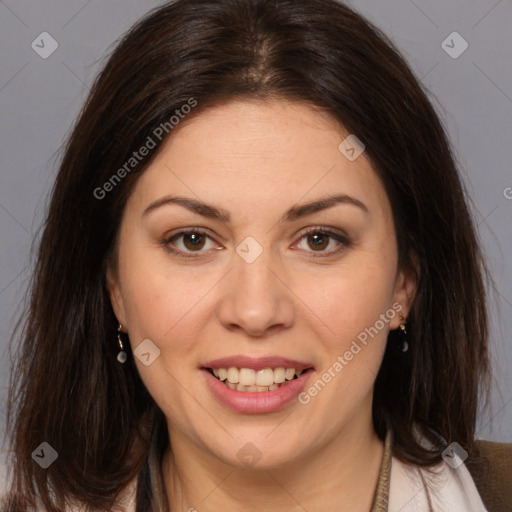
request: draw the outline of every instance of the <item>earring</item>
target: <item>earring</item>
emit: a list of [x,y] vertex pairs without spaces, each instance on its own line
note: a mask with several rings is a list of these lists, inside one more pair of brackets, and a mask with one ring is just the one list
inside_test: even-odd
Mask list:
[[408,351],[409,345],[407,339],[407,332],[405,324],[405,318],[402,313],[399,313],[400,318],[401,322],[397,331],[399,342],[397,345],[398,350],[404,353]]
[[124,349],[124,347],[121,338],[121,332],[122,326],[123,325],[119,324],[118,331],[118,337],[117,335],[119,346],[120,346],[120,350],[117,356],[117,360],[121,363],[125,363],[127,359],[127,355]]

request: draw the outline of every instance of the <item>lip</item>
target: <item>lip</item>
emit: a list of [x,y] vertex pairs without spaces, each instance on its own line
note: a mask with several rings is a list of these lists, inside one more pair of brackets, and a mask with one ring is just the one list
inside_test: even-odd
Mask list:
[[283,357],[273,356],[254,358],[243,355],[237,355],[218,359],[206,362],[201,366],[204,368],[209,368],[213,369],[234,367],[239,368],[247,368],[257,370],[265,368],[278,368],[276,367],[293,368],[298,371],[308,369],[314,366],[311,364],[298,361]]
[[[314,371],[310,365],[298,378],[290,381],[286,381],[277,389],[272,391],[254,392],[246,392],[234,390],[230,388],[216,378],[205,368],[200,369],[211,392],[220,403],[229,408],[240,413],[249,414],[259,414],[275,412],[283,408],[295,400],[305,387],[306,382]],[[240,367],[259,369],[261,368],[261,360],[258,360],[257,367],[251,366],[246,366],[247,361]],[[289,363],[284,364],[279,364],[276,366],[285,366]],[[272,365],[265,365],[262,367],[272,367]],[[230,365],[236,367],[239,363]],[[215,361],[207,364],[219,363]],[[223,365],[225,360],[217,360],[222,362]],[[213,366],[216,368],[225,366]],[[290,368],[295,366],[291,365]]]

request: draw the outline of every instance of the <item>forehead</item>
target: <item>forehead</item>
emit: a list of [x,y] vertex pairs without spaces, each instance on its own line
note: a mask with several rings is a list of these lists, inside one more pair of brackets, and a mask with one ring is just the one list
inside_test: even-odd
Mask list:
[[334,193],[345,193],[359,198],[379,214],[389,215],[389,206],[386,193],[364,152],[352,162],[339,147],[341,142],[350,135],[340,122],[327,113],[310,105],[278,100],[266,101],[235,101],[212,107],[184,120],[175,128],[155,159],[138,181],[131,200],[140,206],[168,193],[186,195],[212,203],[226,202],[250,215],[261,211],[262,204],[284,208],[291,203],[301,202]]

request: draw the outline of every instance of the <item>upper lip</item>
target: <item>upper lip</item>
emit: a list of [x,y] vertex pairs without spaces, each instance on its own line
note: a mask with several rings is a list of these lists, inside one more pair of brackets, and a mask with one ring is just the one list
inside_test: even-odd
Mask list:
[[248,368],[258,370],[265,368],[276,368],[280,367],[287,368],[293,368],[296,370],[303,370],[314,367],[311,364],[279,356],[270,356],[255,358],[243,355],[237,355],[217,359],[209,361],[203,364],[203,368],[209,368],[213,369],[234,367],[239,368]]

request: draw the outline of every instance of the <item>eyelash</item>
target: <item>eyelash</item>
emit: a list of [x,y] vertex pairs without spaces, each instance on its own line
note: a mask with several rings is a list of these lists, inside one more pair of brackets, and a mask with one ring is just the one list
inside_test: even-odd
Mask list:
[[[312,257],[314,258],[331,256],[340,252],[351,245],[349,238],[345,235],[319,227],[313,227],[302,233],[299,239],[299,243],[304,238],[312,234],[318,234],[328,236],[341,244],[339,248],[328,252],[322,251],[318,251],[323,254],[313,254],[317,251],[306,251],[307,252],[313,252]],[[171,242],[185,235],[194,234],[203,235],[211,239],[211,238],[206,230],[199,228],[190,228],[176,233],[162,241],[162,245],[171,253],[186,259],[191,259],[200,257],[200,253],[205,251],[194,251],[184,252],[180,250],[176,250],[170,247]]]

